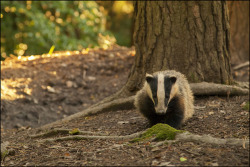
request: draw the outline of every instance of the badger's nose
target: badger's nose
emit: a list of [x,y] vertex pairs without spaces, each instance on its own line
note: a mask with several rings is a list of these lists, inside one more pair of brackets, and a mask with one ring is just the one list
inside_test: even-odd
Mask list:
[[165,111],[163,110],[158,110],[156,113],[160,115],[164,115],[165,113]]

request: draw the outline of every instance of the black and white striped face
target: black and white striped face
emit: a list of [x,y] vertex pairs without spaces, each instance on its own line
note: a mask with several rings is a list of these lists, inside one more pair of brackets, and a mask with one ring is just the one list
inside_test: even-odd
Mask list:
[[152,100],[154,104],[155,110],[157,114],[162,115],[166,113],[168,105],[169,102],[176,93],[177,92],[176,77],[163,76],[165,75],[161,73],[159,73],[159,74],[155,76],[148,74],[146,74],[147,92],[149,96]]

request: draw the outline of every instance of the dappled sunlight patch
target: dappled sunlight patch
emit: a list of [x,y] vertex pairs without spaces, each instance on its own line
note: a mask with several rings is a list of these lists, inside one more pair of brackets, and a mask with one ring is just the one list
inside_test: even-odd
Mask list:
[[[14,100],[18,99],[25,98],[25,95],[31,95],[32,93],[32,89],[28,86],[32,81],[32,79],[30,78],[17,78],[13,79],[7,79],[1,80],[1,99],[4,100]],[[9,86],[10,85],[12,86]]]
[[[46,58],[63,57],[67,57],[69,56],[82,54],[84,55],[89,53],[89,48],[85,48],[87,49],[83,49],[80,51],[57,51],[53,53],[47,53],[40,55],[21,56],[16,57],[14,56],[6,58],[6,60],[5,61],[19,61],[22,62],[35,60],[41,58]],[[1,64],[5,62],[4,61],[3,61],[1,61]]]

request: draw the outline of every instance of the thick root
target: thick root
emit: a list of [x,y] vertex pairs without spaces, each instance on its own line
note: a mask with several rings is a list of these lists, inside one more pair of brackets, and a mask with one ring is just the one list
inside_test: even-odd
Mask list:
[[[108,97],[102,101],[80,112],[67,117],[61,120],[42,126],[41,129],[44,129],[52,127],[56,124],[58,124],[72,120],[79,117],[82,117],[91,115],[105,112],[110,111],[125,110],[134,109],[134,97],[136,96],[131,96],[127,97],[128,94],[124,92],[125,86],[122,90]],[[238,83],[239,86],[233,85],[226,85],[203,82],[200,82],[202,83],[191,83],[190,85],[194,95],[218,95],[222,96],[237,95],[248,95],[249,93],[249,89],[245,88],[247,87],[245,83]]]
[[[211,144],[222,145],[228,145],[241,146],[245,148],[249,146],[249,140],[244,139],[230,138],[225,139],[217,138],[213,137],[209,135],[198,135],[187,132],[182,132],[184,133],[177,133],[174,140],[171,142],[184,141],[199,142]],[[88,132],[87,133],[92,135],[88,136],[90,135],[74,135],[61,137],[58,137],[50,139],[43,139],[39,141],[44,142],[53,142],[71,140],[77,140],[96,139],[100,139],[119,140],[126,140],[133,139],[139,137],[147,131],[148,130],[144,130],[139,132],[128,135],[122,136],[105,136],[104,134],[98,135],[99,133],[92,132]],[[55,134],[55,132],[59,133],[61,132],[65,133],[67,131],[68,133],[68,129],[60,129],[62,130],[56,129],[58,130],[52,130],[43,134],[36,135],[30,136],[35,138],[40,137],[45,137],[50,136],[47,134]],[[82,134],[86,133],[86,132],[82,131],[78,131]]]
[[243,146],[244,148],[249,146],[249,140],[243,139],[231,138],[225,139],[215,138],[209,135],[198,135],[187,132],[182,133],[176,134],[176,140],[179,141],[196,141],[204,143],[214,144],[221,145],[228,145]]
[[143,133],[145,132],[143,131],[139,132],[129,135],[123,136],[99,136],[91,135],[93,136],[83,135],[78,135],[62,137],[59,137],[51,139],[44,139],[41,141],[46,142],[54,142],[59,141],[74,140],[78,140],[95,139],[103,139],[120,140],[126,140],[135,138],[139,136]]
[[[45,137],[49,137],[61,134],[70,134],[71,131],[72,133],[72,129],[53,129],[51,130],[50,130],[46,132],[39,134],[34,135],[30,135],[29,137],[34,138]],[[77,130],[77,134],[80,135],[90,134],[91,135],[99,135],[103,136],[107,135],[107,134],[96,132],[85,131],[81,131]]]
[[[248,95],[249,93],[249,89],[243,88],[239,86],[233,85],[227,85],[204,82],[200,82],[202,83],[191,83],[190,85],[194,95],[216,95],[221,96],[238,95]],[[245,84],[244,85],[245,87]]]
[[130,97],[118,99],[102,104],[99,106],[92,107],[88,108],[87,109],[69,116],[61,120],[56,121],[49,124],[45,125],[39,128],[42,129],[50,129],[48,128],[55,126],[53,125],[59,124],[70,121],[71,120],[81,117],[92,115],[99,113],[110,111],[124,110],[133,109],[134,107],[134,103],[133,105],[134,100],[134,96],[130,96]]

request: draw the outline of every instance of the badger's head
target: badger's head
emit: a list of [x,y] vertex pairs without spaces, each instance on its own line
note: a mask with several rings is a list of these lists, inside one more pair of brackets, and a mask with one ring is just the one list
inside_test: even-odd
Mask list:
[[168,108],[168,105],[171,100],[175,95],[177,93],[178,87],[176,83],[176,80],[177,78],[173,76],[167,76],[161,73],[159,73],[155,75],[146,74],[146,87],[147,93],[152,100],[153,101],[156,113],[157,114],[161,115],[165,114]]

